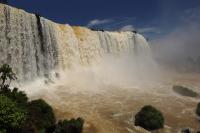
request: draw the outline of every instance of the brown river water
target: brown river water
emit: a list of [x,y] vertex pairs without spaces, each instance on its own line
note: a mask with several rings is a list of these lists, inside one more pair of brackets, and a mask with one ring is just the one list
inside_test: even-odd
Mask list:
[[[38,86],[33,85],[30,92],[29,89],[27,92],[32,99],[41,98],[45,99],[50,105],[52,105],[56,113],[56,117],[59,119],[68,119],[74,117],[81,117],[85,119],[84,132],[87,133],[122,133],[137,132],[134,127],[134,117],[137,112],[145,105],[153,105],[163,113],[165,118],[165,127],[168,127],[169,132],[176,133],[182,128],[189,127],[195,130],[200,130],[200,125],[195,114],[195,109],[197,104],[200,100],[199,98],[193,98],[182,96],[176,93],[172,89],[173,85],[182,85],[191,88],[196,92],[200,93],[200,75],[196,74],[186,74],[182,75],[178,75],[161,77],[166,80],[162,80],[151,82],[135,83],[130,86],[110,85],[106,84],[100,85],[100,83],[91,79],[89,81],[84,79],[80,77],[79,81],[72,80],[68,81],[70,78],[65,78],[58,82],[48,84],[43,86],[37,85]],[[96,83],[88,87],[88,82]],[[162,133],[163,131],[159,131]]]

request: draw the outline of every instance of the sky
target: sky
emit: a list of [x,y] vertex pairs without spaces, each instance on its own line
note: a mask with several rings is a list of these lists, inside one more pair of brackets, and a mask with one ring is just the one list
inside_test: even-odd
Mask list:
[[192,20],[192,15],[199,15],[200,5],[200,0],[55,0],[8,0],[10,5],[20,8],[32,13],[38,13],[42,16],[49,19],[59,23],[74,25],[86,26],[88,27],[109,30],[136,30],[141,33],[149,39],[153,39],[158,38],[171,32],[177,27],[185,24],[188,18]]

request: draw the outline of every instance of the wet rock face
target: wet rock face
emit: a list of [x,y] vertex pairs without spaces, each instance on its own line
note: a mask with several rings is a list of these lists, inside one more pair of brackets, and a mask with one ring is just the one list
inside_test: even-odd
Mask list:
[[188,88],[181,86],[173,86],[173,91],[183,96],[192,97],[198,97],[199,95],[199,94]]
[[181,133],[194,133],[193,129],[189,128],[185,128],[181,130]]
[[[41,17],[37,14],[31,14],[19,9],[14,8],[0,3],[0,62],[10,64],[20,79],[27,80],[33,79],[37,77],[42,77],[47,74],[52,70],[59,69],[67,69],[73,66],[74,64],[89,65],[97,62],[98,59],[102,57],[103,54],[107,53],[111,54],[130,53],[134,53],[133,55],[144,57],[149,57],[150,49],[148,43],[142,35],[129,32],[123,32],[93,31],[89,29],[82,27],[72,27],[68,25],[64,25],[58,24],[46,19]],[[7,2],[5,1],[1,0],[1,2]]]

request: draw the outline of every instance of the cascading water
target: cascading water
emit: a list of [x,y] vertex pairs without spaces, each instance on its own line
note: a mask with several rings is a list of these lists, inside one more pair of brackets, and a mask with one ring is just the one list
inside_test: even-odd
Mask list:
[[94,64],[99,61],[104,54],[119,55],[125,53],[132,53],[136,56],[144,58],[150,58],[150,49],[148,43],[142,35],[131,32],[120,32],[98,31],[94,31],[87,28],[81,27],[74,27],[67,25],[63,25],[55,23],[39,16],[40,15],[30,14],[22,10],[14,8],[4,5],[0,4],[0,60],[1,64],[6,63],[10,64],[18,75],[19,79],[27,80],[32,79],[37,77],[41,77],[53,70],[57,69],[58,70],[68,69],[77,64],[85,65],[89,65]]
[[[17,76],[21,81],[36,79],[47,75],[54,71],[62,72],[60,78],[55,78],[51,83],[45,84],[43,78],[30,82],[22,84],[19,88],[27,93],[30,99],[41,98],[45,99],[48,103],[52,105],[55,110],[57,118],[62,118],[83,117],[85,120],[85,133],[106,133],[137,132],[133,125],[133,116],[142,106],[147,104],[156,106],[164,113],[167,119],[166,124],[176,128],[188,126],[195,128],[199,128],[199,124],[194,119],[194,115],[193,111],[196,104],[194,100],[178,97],[169,89],[173,83],[178,84],[176,78],[168,80],[165,78],[166,85],[161,82],[155,83],[151,81],[157,73],[153,71],[151,66],[155,65],[151,57],[150,47],[146,40],[142,35],[132,32],[122,32],[96,31],[82,27],[75,27],[68,25],[64,25],[58,24],[37,15],[28,13],[22,10],[11,7],[6,5],[0,4],[0,65],[6,63],[10,64]],[[189,77],[190,84],[195,86],[195,83],[198,83],[197,78],[192,76],[192,81]],[[140,72],[144,72],[144,77],[151,76],[145,81]],[[179,79],[182,82],[179,84],[185,84],[185,77],[183,81]],[[187,110],[189,104],[191,109]]]

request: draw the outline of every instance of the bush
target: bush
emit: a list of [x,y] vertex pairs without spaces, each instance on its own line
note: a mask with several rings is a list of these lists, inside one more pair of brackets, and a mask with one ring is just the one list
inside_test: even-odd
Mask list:
[[55,133],[82,133],[82,132],[84,121],[82,118],[79,118],[75,120],[75,119],[61,121],[60,120],[56,126]]
[[141,109],[142,110],[138,112],[135,117],[135,124],[136,126],[140,126],[147,130],[154,130],[158,129],[163,128],[164,124],[164,118],[161,112],[157,110],[157,109],[153,107],[148,105],[149,106],[145,106]]
[[20,109],[26,110],[28,101],[28,97],[27,96],[23,91],[19,91],[18,88],[14,88],[13,90],[10,89],[8,85],[4,85],[1,89],[0,94],[1,94],[6,96],[16,103],[17,107],[22,108]]
[[17,79],[10,66],[6,64],[5,64],[0,67],[0,82],[1,80],[0,87],[0,133],[54,133],[56,129],[56,133],[80,133],[82,132],[83,124],[84,123],[83,119],[79,118],[76,121],[75,119],[60,121],[56,126],[55,122],[55,118],[52,107],[45,102],[45,101],[40,99],[34,101],[28,102],[28,98],[26,94],[22,91],[20,91],[16,88],[15,87],[12,91],[10,88],[9,84],[10,84],[12,80],[16,80]]
[[196,113],[199,117],[200,115],[200,103],[198,103],[196,110]]
[[7,97],[6,96],[0,95],[0,129],[8,130],[15,129],[20,129],[23,125],[26,120],[26,113],[25,113],[18,108],[17,107],[16,105],[12,100]]
[[52,107],[45,102],[44,100],[40,99],[39,100],[31,101],[28,105],[28,110],[30,118],[30,120],[35,126],[38,130],[48,129],[49,128],[53,126],[54,124],[55,126],[55,120],[56,122]]
[[23,109],[27,108],[28,100],[28,98],[26,94],[24,93],[26,92],[20,91],[17,89],[19,88],[14,88],[11,93],[11,97],[10,98],[16,102],[18,107],[23,108]]

